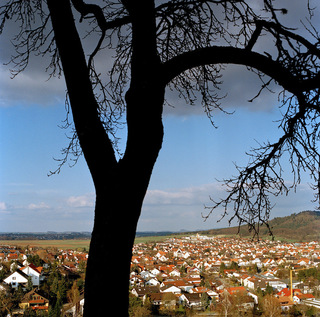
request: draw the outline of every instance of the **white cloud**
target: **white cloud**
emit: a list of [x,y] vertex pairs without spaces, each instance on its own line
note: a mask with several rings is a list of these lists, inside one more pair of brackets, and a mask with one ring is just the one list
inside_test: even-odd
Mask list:
[[6,211],[7,210],[7,206],[5,202],[0,202],[0,213],[2,211]]
[[207,184],[193,187],[176,189],[160,190],[148,190],[145,200],[144,205],[187,205],[202,204],[209,201],[209,196],[221,188],[219,184],[215,183],[216,184]]
[[94,194],[90,194],[92,193],[78,196],[71,196],[67,199],[67,203],[69,207],[77,208],[80,207],[93,207],[94,205]]
[[43,202],[39,202],[41,203],[32,203],[28,205],[27,209],[32,210],[47,209],[51,208],[50,207],[50,206]]

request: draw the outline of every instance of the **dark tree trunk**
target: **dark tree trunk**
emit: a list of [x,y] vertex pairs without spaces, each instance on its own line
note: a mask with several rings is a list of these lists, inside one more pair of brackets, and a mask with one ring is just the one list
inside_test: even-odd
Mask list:
[[47,0],[49,10],[66,82],[75,126],[81,147],[92,176],[96,192],[96,201],[94,223],[86,273],[85,292],[85,317],[111,315],[128,316],[128,289],[131,258],[137,223],[141,212],[142,205],[149,183],[153,168],[162,145],[163,137],[162,112],[164,99],[164,86],[160,74],[160,62],[155,51],[155,22],[150,18],[147,22],[143,17],[144,10],[154,10],[149,1],[141,1],[142,8],[131,8],[135,17],[132,22],[133,30],[133,47],[130,90],[126,93],[128,134],[125,154],[121,160],[116,160],[112,144],[99,118],[98,107],[92,88],[87,65],[79,36],[75,26],[69,0]]
[[[85,316],[107,316],[108,311],[111,317],[115,312],[117,316],[128,316],[128,301],[129,277],[133,243],[135,238],[136,228],[141,211],[142,204],[147,190],[153,167],[161,147],[163,136],[163,128],[160,120],[158,125],[149,123],[133,130],[140,138],[128,139],[127,150],[125,155],[116,168],[115,178],[111,180],[101,179],[101,186],[97,189],[94,225],[86,274],[85,295]],[[132,148],[132,154],[128,149]]]
[[128,303],[129,281],[130,265],[137,221],[140,210],[136,207],[130,204],[130,193],[123,192],[123,196],[116,193],[113,197],[107,193],[105,195],[97,195],[96,203],[94,228],[92,234],[88,261],[86,273],[85,290],[85,307],[84,316],[128,316]]

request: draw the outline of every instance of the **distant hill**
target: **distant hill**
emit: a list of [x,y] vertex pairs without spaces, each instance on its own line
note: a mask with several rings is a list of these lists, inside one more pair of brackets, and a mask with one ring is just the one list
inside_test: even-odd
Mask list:
[[0,240],[86,240],[91,238],[91,233],[89,232],[59,232],[49,231],[47,232],[4,232],[0,233]]
[[[269,224],[272,229],[273,234],[276,239],[282,239],[298,241],[305,241],[320,240],[320,211],[303,211],[303,212],[291,214],[290,216],[282,217],[277,217],[269,221]],[[213,229],[205,231],[201,231],[202,234],[219,235],[236,235],[238,231],[238,227],[228,227],[230,228],[217,229]],[[252,233],[249,233],[247,225],[240,226],[240,236],[244,237],[248,237],[252,235]],[[266,226],[261,226],[259,236],[264,237],[268,235],[268,230]]]

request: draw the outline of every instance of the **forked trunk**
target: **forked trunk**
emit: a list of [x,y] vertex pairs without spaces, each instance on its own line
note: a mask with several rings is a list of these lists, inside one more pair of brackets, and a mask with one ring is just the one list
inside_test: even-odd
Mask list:
[[[128,118],[128,124],[129,132],[126,151],[123,159],[119,161],[113,172],[111,178],[106,179],[102,176],[100,182],[95,179],[96,191],[96,199],[95,216],[86,274],[85,293],[85,317],[98,316],[128,316],[128,305],[129,279],[131,259],[137,224],[141,211],[142,205],[149,183],[153,168],[163,141],[163,128],[160,115],[157,120],[147,120],[134,128],[130,126]],[[128,107],[141,107],[143,103],[134,98],[128,98]],[[162,105],[163,98],[159,98],[154,104]]]
[[96,192],[96,201],[94,225],[90,246],[85,285],[85,317],[128,316],[128,291],[131,256],[137,224],[154,165],[162,145],[163,137],[162,115],[165,85],[160,72],[160,61],[156,54],[155,25],[154,19],[149,19],[147,25],[144,14],[147,7],[152,13],[154,8],[152,2],[144,0],[140,9],[135,5],[131,8],[134,15],[133,24],[132,82],[126,95],[128,136],[125,153],[122,159],[117,161],[112,144],[100,119],[98,106],[90,79],[89,71],[79,35],[75,26],[69,0],[47,0],[56,41],[66,81],[75,126],[81,147],[92,177]]

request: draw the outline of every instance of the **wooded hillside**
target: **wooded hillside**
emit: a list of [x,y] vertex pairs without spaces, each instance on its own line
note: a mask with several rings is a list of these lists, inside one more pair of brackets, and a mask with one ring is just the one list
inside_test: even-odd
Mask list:
[[[272,229],[273,234],[275,239],[279,239],[283,238],[298,241],[304,241],[319,240],[320,236],[320,211],[304,211],[297,214],[295,213],[289,216],[283,217],[277,217],[271,220],[270,220],[269,224]],[[231,228],[215,229],[201,232],[204,234],[227,235],[236,235],[238,231],[238,227],[229,227]],[[240,236],[250,236],[247,226],[240,226]],[[268,235],[268,230],[266,226],[262,226],[260,230],[260,236],[264,237]]]

